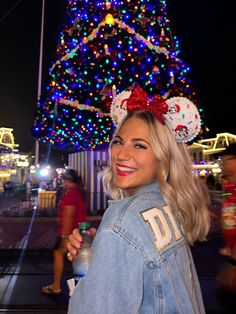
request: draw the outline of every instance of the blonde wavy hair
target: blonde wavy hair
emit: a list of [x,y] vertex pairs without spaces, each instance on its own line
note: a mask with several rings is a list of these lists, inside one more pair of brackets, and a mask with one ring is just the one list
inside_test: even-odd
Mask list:
[[[171,130],[169,129],[168,125],[163,125],[157,120],[152,112],[142,111],[130,111],[127,115],[116,129],[114,136],[116,135],[124,123],[129,119],[134,117],[140,119],[146,123],[149,129],[150,135],[150,144],[155,155],[159,162],[160,167],[157,179],[160,185],[160,189],[164,199],[170,207],[182,226],[187,241],[192,244],[197,240],[204,241],[209,230],[210,221],[206,201],[197,178],[192,174],[192,163],[189,155],[183,143],[177,144]],[[112,168],[109,166],[101,173],[105,191],[112,199],[119,199],[128,196],[124,191],[116,187]],[[109,150],[112,144],[111,142]]]

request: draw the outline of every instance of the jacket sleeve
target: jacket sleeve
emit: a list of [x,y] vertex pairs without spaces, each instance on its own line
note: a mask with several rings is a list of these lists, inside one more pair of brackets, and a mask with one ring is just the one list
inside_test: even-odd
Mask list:
[[80,280],[75,289],[69,303],[69,314],[99,314],[103,313],[116,314],[127,313],[132,314],[139,313],[143,295],[143,260],[139,249],[118,234],[111,230],[104,229],[100,231],[96,236],[93,246],[93,261],[85,277]]

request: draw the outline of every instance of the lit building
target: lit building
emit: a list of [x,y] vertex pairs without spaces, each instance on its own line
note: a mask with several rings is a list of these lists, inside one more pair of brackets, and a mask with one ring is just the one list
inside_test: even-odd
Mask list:
[[22,183],[24,175],[24,169],[29,167],[28,155],[24,154],[20,154],[18,149],[19,145],[15,143],[13,133],[13,129],[11,128],[1,127],[0,130],[0,190],[2,190],[3,183],[7,181],[18,182]]
[[226,149],[227,146],[231,143],[236,142],[236,135],[229,133],[218,133],[215,138],[203,139],[197,142],[193,142],[193,144],[187,147],[192,157],[193,161],[193,165],[194,173],[201,175],[207,175],[211,173],[215,175],[215,176],[221,173],[221,169],[220,167],[219,160],[217,160],[217,153],[219,153]]

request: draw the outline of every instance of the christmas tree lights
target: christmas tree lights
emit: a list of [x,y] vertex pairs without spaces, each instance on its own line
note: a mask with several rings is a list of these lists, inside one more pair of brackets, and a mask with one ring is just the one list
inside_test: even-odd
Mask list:
[[188,76],[190,69],[179,57],[180,52],[178,39],[172,34],[166,10],[166,0],[145,0],[133,1],[129,0],[119,1],[115,0],[105,1],[83,0],[78,1],[74,0],[68,3],[63,31],[61,32],[57,50],[57,59],[52,65],[50,71],[50,81],[45,94],[36,110],[33,131],[33,135],[45,144],[51,141],[52,144],[71,151],[93,150],[109,142],[112,133],[113,125],[109,114],[110,110],[110,105],[114,96],[124,90],[129,90],[137,83],[151,96],[157,94],[164,98],[176,96],[184,96],[194,101],[194,93],[191,88],[191,82]]

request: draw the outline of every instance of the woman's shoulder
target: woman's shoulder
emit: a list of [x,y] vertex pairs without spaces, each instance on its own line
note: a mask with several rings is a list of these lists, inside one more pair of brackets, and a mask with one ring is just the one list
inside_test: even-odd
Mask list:
[[139,193],[136,195],[135,196],[129,206],[129,211],[134,212],[141,212],[150,208],[155,207],[162,207],[166,204],[162,195],[159,190],[155,190],[157,191],[144,191],[143,193]]
[[132,196],[117,200],[112,200],[108,201],[108,207],[104,214],[103,219],[103,225],[110,226],[124,226],[128,224],[132,221],[133,225],[140,217],[141,213],[151,208],[160,208],[165,206],[165,202],[160,192],[159,188],[155,186],[147,187],[140,190]]
[[121,200],[109,202],[110,206],[108,208],[106,215],[107,220],[112,221],[114,225],[118,226],[122,226],[129,225],[132,221],[132,225],[139,221],[142,216],[142,213],[152,208],[161,208],[166,205],[166,204],[161,194],[157,190],[154,194],[149,192],[138,193],[130,197],[125,198]]

